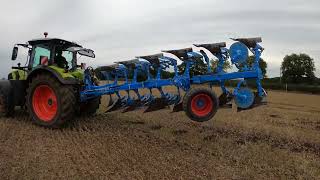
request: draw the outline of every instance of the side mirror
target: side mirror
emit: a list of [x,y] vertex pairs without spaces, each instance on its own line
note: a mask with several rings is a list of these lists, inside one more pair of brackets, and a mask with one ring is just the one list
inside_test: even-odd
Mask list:
[[14,47],[12,53],[12,58],[11,58],[13,61],[17,59],[18,51],[18,47]]
[[79,54],[85,56],[92,58],[95,58],[95,55],[93,50],[89,49],[82,49],[78,51]]

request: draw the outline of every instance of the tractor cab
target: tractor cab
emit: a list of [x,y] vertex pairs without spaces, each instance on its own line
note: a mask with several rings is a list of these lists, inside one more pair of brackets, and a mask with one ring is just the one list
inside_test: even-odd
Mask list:
[[77,63],[77,59],[82,56],[90,57],[91,58],[95,58],[94,50],[84,48],[80,45],[74,42],[69,41],[57,38],[42,38],[28,41],[26,44],[16,44],[13,49],[12,56],[12,60],[17,60],[18,50],[19,47],[28,48],[28,56],[26,66],[23,67],[19,62],[17,67],[12,67],[13,71],[9,74],[8,79],[19,80],[24,80],[27,78],[27,74],[31,73],[34,69],[49,69],[55,71],[63,78],[72,78],[73,72],[77,72],[75,78],[79,78],[79,69],[85,69],[85,64],[83,63],[79,65]]
[[79,57],[83,56],[95,58],[94,51],[83,47],[77,43],[57,38],[47,38],[48,33],[45,33],[45,38],[31,40],[24,44],[16,44],[13,49],[11,60],[17,60],[19,48],[27,49],[27,59],[24,67],[21,62],[16,66],[12,67],[12,71],[8,76],[8,80],[0,80],[0,115],[12,116],[16,107],[27,109],[33,120],[37,124],[53,128],[58,127],[68,120],[72,119],[74,113],[94,114],[98,108],[100,103],[100,97],[88,101],[84,103],[79,102],[79,93],[83,87],[84,83],[84,74],[85,64],[76,64]]
[[[28,44],[32,46],[32,51],[29,66],[33,67],[32,68],[43,65],[44,66],[51,65],[55,65],[60,67],[61,68],[73,70],[77,68],[78,67],[77,62],[77,54],[90,57],[93,58],[95,57],[94,53],[92,50],[83,48],[81,45],[76,44],[76,43],[64,40],[55,38],[49,39],[50,38],[45,38],[43,39],[38,39],[29,41]],[[59,61],[59,56],[61,55],[66,62],[66,66],[58,66],[61,64],[57,61]]]

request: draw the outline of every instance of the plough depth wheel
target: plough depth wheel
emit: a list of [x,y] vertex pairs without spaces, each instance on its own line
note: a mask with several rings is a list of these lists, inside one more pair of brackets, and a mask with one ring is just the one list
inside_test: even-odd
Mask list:
[[184,97],[183,102],[183,107],[186,114],[191,120],[199,122],[204,122],[210,120],[216,113],[219,106],[218,100],[216,94],[209,88],[199,87],[197,88],[193,88],[189,91],[187,93]]
[[254,103],[255,97],[254,93],[248,88],[240,88],[235,96],[234,101],[235,99],[235,104],[239,107],[237,108],[244,109],[242,110],[248,109],[252,107]]

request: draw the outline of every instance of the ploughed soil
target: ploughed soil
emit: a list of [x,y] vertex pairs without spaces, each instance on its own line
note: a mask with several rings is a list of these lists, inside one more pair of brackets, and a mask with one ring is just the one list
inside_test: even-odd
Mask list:
[[189,120],[183,112],[171,113],[170,108],[150,113],[143,113],[143,109],[125,114],[120,111],[105,114],[108,97],[104,97],[97,116],[91,117],[77,117],[63,129],[52,130],[36,126],[31,121],[26,112],[17,110],[14,118],[0,118],[0,179],[49,179],[53,178],[84,179],[210,179],[214,178],[229,179],[269,179],[279,178],[320,179],[320,96],[271,91],[268,97],[268,104],[245,111],[237,112],[236,108],[226,109],[219,109],[215,117],[206,123],[196,123]]

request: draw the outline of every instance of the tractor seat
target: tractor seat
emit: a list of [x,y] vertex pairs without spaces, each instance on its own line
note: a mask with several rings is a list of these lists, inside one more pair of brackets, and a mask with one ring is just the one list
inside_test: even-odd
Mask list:
[[231,40],[238,41],[244,44],[249,48],[255,48],[257,43],[261,43],[262,42],[262,38],[260,37],[256,37],[258,38],[241,38],[235,39],[231,38],[233,39]]
[[136,58],[139,58],[144,59],[151,63],[151,64],[160,65],[160,60],[158,59],[163,57],[163,54],[161,53],[158,54],[146,56],[140,56]]
[[188,60],[188,54],[189,52],[193,52],[192,49],[193,48],[184,48],[186,49],[171,50],[165,50],[161,52],[163,52],[172,54],[176,56],[181,60],[184,61]]
[[226,43],[224,42],[220,42],[222,43],[205,44],[194,44],[194,46],[199,47],[205,48],[206,49],[212,53],[213,54],[221,53],[221,48],[222,48],[226,47]]

